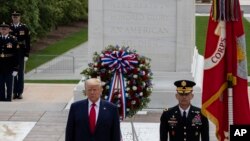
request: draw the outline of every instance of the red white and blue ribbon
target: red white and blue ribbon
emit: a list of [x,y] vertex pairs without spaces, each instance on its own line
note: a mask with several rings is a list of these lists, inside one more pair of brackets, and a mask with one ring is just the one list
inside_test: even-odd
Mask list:
[[114,98],[114,93],[118,90],[121,95],[120,102],[121,100],[121,104],[120,105],[122,109],[122,113],[121,114],[123,120],[126,116],[126,97],[125,88],[126,88],[124,80],[123,74],[126,74],[129,70],[134,69],[134,64],[135,66],[138,62],[135,55],[133,54],[129,54],[125,51],[124,50],[120,50],[118,51],[114,51],[110,53],[111,52],[104,53],[104,55],[105,56],[101,57],[102,64],[103,66],[107,65],[111,70],[113,74],[110,85],[110,89],[108,97],[108,101],[112,102],[113,96]]
[[124,73],[127,73],[129,69],[134,69],[134,65],[138,63],[137,59],[136,61],[136,56],[133,54],[129,54],[125,51],[123,50],[119,50],[121,51],[114,51],[111,53],[104,53],[104,57],[101,58],[102,64],[104,65],[108,65],[110,67],[112,72],[117,71]]

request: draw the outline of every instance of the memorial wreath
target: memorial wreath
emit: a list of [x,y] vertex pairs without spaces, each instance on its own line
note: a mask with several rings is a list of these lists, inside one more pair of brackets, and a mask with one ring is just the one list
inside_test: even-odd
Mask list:
[[88,68],[84,69],[82,73],[85,77],[85,79],[92,78],[99,78],[103,83],[104,81],[102,99],[108,100],[116,105],[119,109],[120,118],[123,119],[127,117],[131,117],[135,115],[139,111],[146,107],[150,100],[149,97],[152,92],[152,73],[150,67],[150,59],[144,56],[139,55],[136,50],[133,50],[128,47],[124,47],[114,46],[110,45],[103,50],[99,53],[95,52],[93,56],[93,62],[89,64]]

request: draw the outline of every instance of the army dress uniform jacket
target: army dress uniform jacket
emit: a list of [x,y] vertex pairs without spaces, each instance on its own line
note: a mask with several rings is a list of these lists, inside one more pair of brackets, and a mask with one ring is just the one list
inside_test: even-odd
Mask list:
[[185,123],[182,118],[181,112],[178,105],[174,107],[169,109],[168,111],[164,111],[161,117],[160,130],[160,141],[168,141],[168,135],[170,139],[170,141],[200,141],[200,136],[202,141],[209,141],[209,128],[208,119],[204,116],[201,113],[201,109],[197,107],[193,106],[190,107],[188,115],[188,116]]
[[29,57],[30,47],[30,33],[28,28],[25,24],[21,23],[20,22],[16,28],[13,23],[12,23],[10,27],[11,31],[10,32],[11,35],[15,36],[18,42],[18,45],[20,49],[20,53],[21,53],[20,55],[24,56]]
[[7,35],[9,36],[6,38],[2,37],[2,34],[0,37],[0,73],[8,73],[6,72],[12,73],[14,71],[18,71],[18,55],[17,42],[15,38],[11,35]]

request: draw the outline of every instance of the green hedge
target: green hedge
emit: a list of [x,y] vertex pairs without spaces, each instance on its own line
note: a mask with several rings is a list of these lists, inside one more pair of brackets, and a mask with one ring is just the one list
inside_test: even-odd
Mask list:
[[4,21],[8,23],[12,22],[11,21],[11,13],[15,10],[20,11],[22,14],[22,22],[27,24],[29,27],[31,32],[32,38],[32,40],[35,40],[40,37],[45,35],[50,31],[60,25],[69,24],[67,23],[83,20],[87,20],[88,4],[88,0],[10,0],[12,1],[6,0],[5,2],[0,4],[0,20],[1,24]]

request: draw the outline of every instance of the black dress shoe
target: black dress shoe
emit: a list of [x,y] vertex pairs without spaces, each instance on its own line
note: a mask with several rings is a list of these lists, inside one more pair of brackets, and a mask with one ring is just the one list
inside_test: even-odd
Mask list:
[[17,99],[18,98],[19,99],[23,99],[23,96],[22,95],[18,95]]
[[17,99],[18,98],[17,94],[14,94],[13,97],[13,99]]

